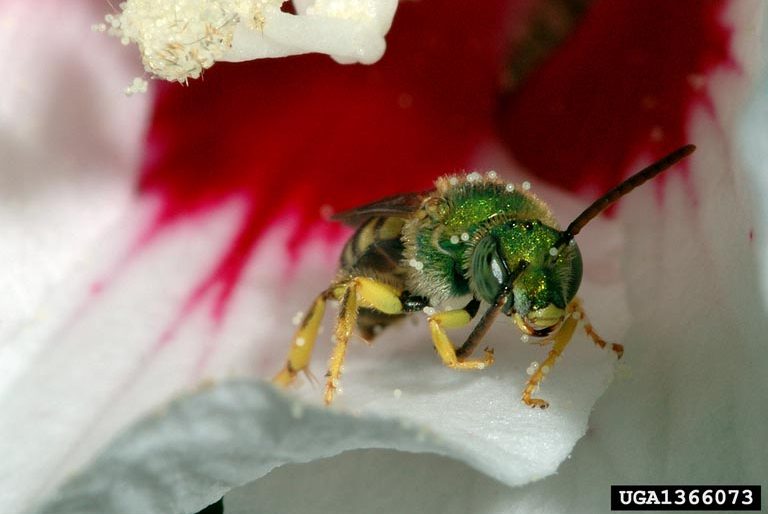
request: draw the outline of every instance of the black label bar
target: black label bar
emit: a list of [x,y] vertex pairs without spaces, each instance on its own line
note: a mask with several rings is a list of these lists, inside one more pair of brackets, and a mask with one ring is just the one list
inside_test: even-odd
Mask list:
[[761,486],[757,485],[744,486],[714,485],[611,485],[611,511],[632,511],[636,510],[653,511],[720,511],[724,510],[739,511],[761,511]]

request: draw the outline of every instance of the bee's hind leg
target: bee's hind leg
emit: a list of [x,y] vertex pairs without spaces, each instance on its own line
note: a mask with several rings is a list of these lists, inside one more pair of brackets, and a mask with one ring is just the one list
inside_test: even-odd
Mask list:
[[326,405],[331,403],[338,389],[341,372],[349,339],[357,320],[359,307],[363,307],[376,310],[391,315],[401,314],[403,310],[400,294],[394,288],[370,278],[362,277],[354,277],[337,286],[337,296],[340,296],[340,306],[334,333],[334,345],[329,363],[324,399]]
[[287,386],[294,382],[297,374],[302,371],[309,374],[308,367],[314,345],[325,310],[327,300],[332,297],[333,288],[330,288],[320,293],[308,311],[303,317],[294,335],[285,366],[273,379],[273,383],[282,386]]
[[582,321],[582,325],[585,332],[596,345],[602,349],[609,345],[619,360],[623,356],[624,350],[623,345],[615,343],[607,343],[604,339],[600,337],[594,329],[585,312],[579,298],[574,299],[569,307],[572,311],[572,315],[573,317]]

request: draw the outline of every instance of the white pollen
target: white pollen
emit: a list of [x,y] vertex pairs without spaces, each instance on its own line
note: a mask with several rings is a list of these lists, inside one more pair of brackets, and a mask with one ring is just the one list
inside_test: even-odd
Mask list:
[[302,311],[298,311],[293,317],[292,319],[292,323],[294,326],[298,326],[302,320],[302,319],[304,315]]
[[559,252],[557,248],[555,247],[551,247],[549,250],[549,254],[554,257],[555,256],[557,256]]
[[473,172],[469,174],[468,174],[466,178],[467,182],[473,182],[477,181],[481,179],[481,175],[477,172]]
[[448,181],[450,185],[454,186],[458,184],[458,178],[453,176],[449,178]]
[[342,395],[344,392],[343,388],[339,387],[338,387],[336,391],[337,395]]
[[548,374],[551,368],[549,366],[545,365],[541,367],[541,370],[544,375]]
[[461,234],[461,240],[465,242],[469,240],[470,237],[468,233],[466,232],[465,232]]
[[485,363],[479,363],[477,367],[477,369],[481,370],[484,369],[485,369],[486,365]]
[[125,88],[124,92],[126,96],[131,96],[137,93],[146,93],[147,91],[148,85],[147,81],[140,77],[135,77],[130,85]]
[[295,341],[295,345],[299,347],[303,347],[304,346],[306,342],[304,338],[302,337],[298,337]]
[[409,266],[416,268],[418,261],[415,259],[413,258],[409,260]]
[[458,244],[460,240],[459,236],[455,235],[454,235],[450,237],[450,242],[453,244]]
[[422,270],[424,266],[423,262],[419,261],[417,261],[414,266],[415,268],[416,269],[420,271]]
[[522,189],[525,191],[527,191],[531,189],[531,183],[528,181],[524,181],[522,184]]
[[576,320],[580,320],[582,317],[581,313],[577,311],[572,313],[571,317]]
[[394,389],[393,391],[393,395],[395,399],[400,399],[402,395],[402,390],[400,389]]
[[490,179],[496,179],[498,176],[497,172],[495,170],[491,170],[486,173],[486,177]]
[[511,184],[507,184],[505,188],[507,192],[514,192],[515,190],[515,185],[510,183]]
[[529,376],[534,374],[537,370],[539,365],[538,362],[534,361],[529,366],[526,370],[526,372]]
[[437,312],[436,311],[433,307],[427,306],[422,309],[423,311],[426,315],[431,316],[435,314]]
[[522,334],[521,336],[521,340],[523,343],[527,343],[529,342],[529,338],[528,334]]
[[121,13],[106,15],[107,33],[120,39],[122,44],[136,43],[139,47],[145,70],[152,75],[168,80],[186,83],[188,79],[200,77],[203,72],[223,57],[232,45],[236,28],[241,24],[254,25],[256,19],[263,19],[265,13],[279,10],[282,0],[261,0],[257,2],[245,2],[241,0],[169,1],[160,2],[149,0],[127,0],[119,4]]
[[573,239],[572,238],[569,242],[570,247],[571,246],[575,246],[576,244],[575,240]]

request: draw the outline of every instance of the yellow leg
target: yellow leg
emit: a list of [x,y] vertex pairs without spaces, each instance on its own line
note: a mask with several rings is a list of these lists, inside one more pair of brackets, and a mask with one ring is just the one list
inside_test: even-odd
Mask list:
[[336,287],[341,294],[341,300],[339,313],[334,332],[334,346],[330,360],[324,397],[326,405],[332,402],[339,385],[341,372],[349,339],[357,319],[358,309],[361,306],[378,310],[387,314],[398,314],[402,312],[402,304],[399,298],[400,293],[387,285],[365,277],[356,277]]
[[[603,349],[609,344],[597,334],[583,309],[580,299],[576,298],[569,307],[572,312],[574,317],[582,320],[582,325],[585,332],[597,346]],[[610,347],[619,360],[623,356],[624,350],[623,345],[615,343],[610,343]]]
[[528,381],[522,396],[522,401],[527,405],[531,407],[539,407],[543,409],[549,406],[548,402],[539,398],[532,398],[532,396],[537,390],[545,375],[553,368],[557,358],[561,355],[565,348],[569,344],[578,321],[574,316],[569,316],[564,322],[554,338],[554,343],[546,358],[536,370]]
[[445,332],[445,329],[462,327],[469,323],[472,317],[465,309],[457,309],[438,313],[430,316],[428,322],[434,345],[444,364],[453,369],[460,369],[462,370],[473,369],[477,370],[486,368],[493,364],[494,360],[492,349],[486,348],[484,358],[480,360],[462,360],[457,357],[455,348]]
[[284,387],[293,383],[298,373],[302,371],[308,372],[308,366],[321,321],[325,311],[326,301],[331,295],[331,288],[320,294],[302,320],[294,336],[285,366],[273,379],[273,383]]

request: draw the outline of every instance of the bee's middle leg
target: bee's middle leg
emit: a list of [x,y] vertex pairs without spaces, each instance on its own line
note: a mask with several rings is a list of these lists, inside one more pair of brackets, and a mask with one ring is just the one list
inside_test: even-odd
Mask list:
[[434,345],[444,364],[453,369],[485,369],[494,363],[493,349],[486,348],[484,358],[475,360],[464,359],[464,355],[457,354],[457,351],[445,332],[448,328],[458,328],[466,325],[472,320],[480,303],[474,300],[464,308],[441,312],[429,317],[428,322]]
[[399,293],[394,288],[370,278],[364,277],[355,277],[337,286],[341,296],[339,312],[334,332],[334,345],[329,363],[324,399],[326,404],[331,404],[338,388],[343,364],[349,339],[357,320],[359,307],[365,307],[393,315],[402,313],[403,309]]

